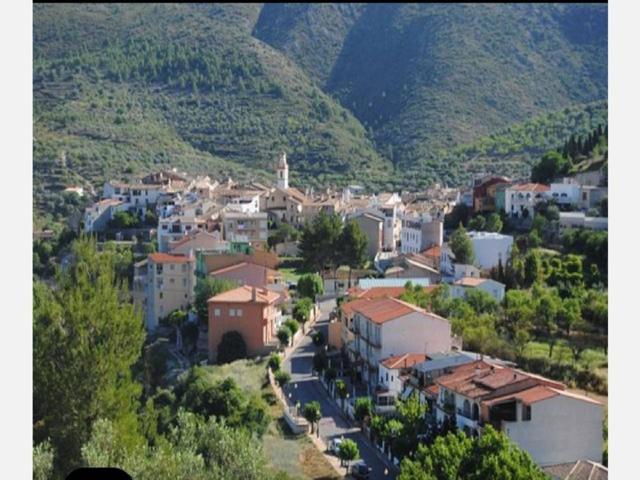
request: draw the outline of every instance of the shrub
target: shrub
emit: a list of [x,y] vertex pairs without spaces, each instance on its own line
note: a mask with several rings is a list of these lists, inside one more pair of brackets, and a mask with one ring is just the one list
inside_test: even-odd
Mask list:
[[291,337],[295,336],[295,335],[298,331],[300,329],[300,325],[296,320],[292,319],[289,319],[285,321],[283,325],[287,328],[288,328],[291,333]]
[[227,363],[232,362],[238,359],[245,358],[247,355],[247,351],[246,344],[241,334],[236,331],[231,331],[224,334],[218,346],[217,359],[217,363]]
[[276,353],[272,353],[269,358],[267,365],[270,369],[271,368],[273,372],[276,372],[280,370],[281,366],[281,357]]
[[277,337],[282,347],[285,347],[289,345],[291,337],[291,332],[289,328],[285,326],[282,326],[277,332]]
[[285,386],[286,384],[290,382],[291,378],[291,376],[288,372],[280,370],[275,374],[274,378],[276,382],[281,388]]

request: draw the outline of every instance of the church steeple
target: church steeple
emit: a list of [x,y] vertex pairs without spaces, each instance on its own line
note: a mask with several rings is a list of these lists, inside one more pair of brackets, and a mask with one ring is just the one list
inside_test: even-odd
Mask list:
[[286,152],[281,152],[278,157],[277,174],[277,184],[278,188],[287,189],[289,188],[288,179],[288,166],[286,158]]

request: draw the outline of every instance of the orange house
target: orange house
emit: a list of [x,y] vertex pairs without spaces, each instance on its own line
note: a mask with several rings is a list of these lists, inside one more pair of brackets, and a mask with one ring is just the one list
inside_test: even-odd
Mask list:
[[276,317],[280,314],[274,303],[279,298],[279,294],[263,288],[258,288],[245,285],[244,286],[228,291],[208,299],[209,336],[208,341],[210,360],[215,360],[218,346],[224,334],[231,331],[236,331],[241,334],[245,342],[248,356],[254,356],[264,353],[268,344],[274,341],[276,326]]

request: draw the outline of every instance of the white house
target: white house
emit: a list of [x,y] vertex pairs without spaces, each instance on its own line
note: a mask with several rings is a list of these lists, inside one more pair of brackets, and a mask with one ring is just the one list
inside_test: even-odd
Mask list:
[[499,302],[503,301],[505,293],[505,285],[492,279],[473,277],[463,277],[453,282],[450,290],[452,298],[464,298],[469,290],[478,289],[486,292]]
[[489,424],[503,432],[515,443],[530,454],[535,462],[542,466],[584,460],[600,461],[602,457],[602,434],[603,408],[600,403],[590,398],[567,392],[563,384],[518,370],[493,364],[481,360],[457,367],[450,373],[435,380],[438,387],[436,407],[436,418],[438,422],[455,419],[458,428],[469,435],[475,436],[481,433],[485,425]]
[[360,366],[360,372],[364,381],[368,382],[371,387],[375,387],[379,379],[378,370],[380,361],[387,358],[408,353],[423,353],[427,355],[432,352],[450,351],[452,342],[450,321],[409,303],[393,298],[379,298],[377,299],[358,299],[353,307],[353,319],[351,327],[355,339],[349,345],[350,355]]
[[585,228],[595,230],[608,230],[608,217],[587,217],[584,212],[560,212],[559,217],[559,226],[561,230],[567,228]]
[[395,411],[395,402],[402,392],[413,367],[417,364],[423,362],[429,358],[423,353],[408,353],[406,354],[393,356],[380,361],[379,366],[379,379],[374,400],[374,408],[377,414],[388,414]]
[[108,198],[97,202],[91,206],[86,208],[83,216],[84,226],[84,231],[87,233],[101,231],[105,229],[115,213],[119,211],[127,211],[129,207],[128,204],[120,200]]
[[518,184],[510,186],[505,189],[505,210],[508,215],[514,218],[526,218],[533,219],[535,205],[547,199],[550,188],[550,186],[536,183],[528,183],[524,184]]
[[574,179],[568,178],[564,178],[561,183],[554,183],[550,184],[549,199],[560,205],[575,205],[579,204],[581,187]]
[[474,255],[475,259],[474,263],[482,269],[490,269],[497,266],[501,262],[504,267],[509,257],[512,245],[514,240],[512,236],[493,232],[479,232],[473,231],[468,233],[473,245]]
[[435,246],[441,246],[443,242],[443,222],[439,219],[433,219],[429,214],[417,215],[404,214],[401,218],[400,245],[400,253],[418,253]]
[[472,265],[455,263],[453,266],[454,270],[453,281],[458,280],[465,277],[480,278],[480,270],[476,266]]

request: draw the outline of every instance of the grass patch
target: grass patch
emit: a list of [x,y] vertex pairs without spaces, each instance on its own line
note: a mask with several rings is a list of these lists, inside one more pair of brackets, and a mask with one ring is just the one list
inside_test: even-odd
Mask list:
[[297,436],[292,434],[283,418],[283,407],[276,397],[266,378],[266,359],[258,360],[239,360],[228,364],[207,366],[205,368],[212,382],[231,377],[247,392],[260,394],[268,405],[268,412],[272,419],[267,431],[262,438],[263,449],[272,467],[277,470],[282,470],[288,473],[292,478],[309,480],[316,479],[336,479],[340,478],[322,453],[318,451],[306,435]]
[[[583,351],[577,364],[588,368],[599,369],[607,366],[607,356],[603,349],[591,348]],[[573,355],[569,346],[565,340],[559,340],[554,347],[551,359],[563,363],[574,363]],[[536,358],[549,358],[549,344],[544,341],[530,341],[524,352],[525,356]]]

